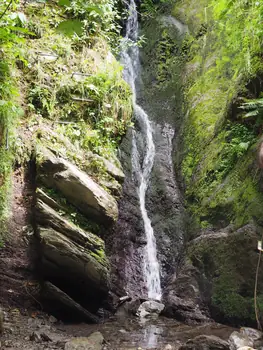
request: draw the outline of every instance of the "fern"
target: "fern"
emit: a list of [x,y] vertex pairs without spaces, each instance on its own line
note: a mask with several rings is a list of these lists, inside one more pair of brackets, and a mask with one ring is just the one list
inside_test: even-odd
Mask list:
[[239,108],[245,110],[243,111],[248,111],[243,117],[243,118],[256,117],[263,117],[263,98],[259,99],[255,99],[247,102],[241,105]]

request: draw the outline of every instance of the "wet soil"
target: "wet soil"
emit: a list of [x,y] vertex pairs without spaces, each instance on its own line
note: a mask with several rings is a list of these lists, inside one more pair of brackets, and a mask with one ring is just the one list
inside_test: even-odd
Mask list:
[[31,216],[34,193],[34,187],[32,179],[32,169],[25,169],[19,166],[14,172],[12,178],[12,190],[10,203],[11,203],[10,211],[11,215],[7,224],[7,235],[5,238],[5,246],[0,249],[0,305],[7,307],[17,307],[22,309],[35,308],[40,308],[39,303],[34,296],[38,288],[38,284],[34,279],[34,256],[36,252],[34,248],[33,235],[33,229],[31,223]]
[[169,344],[171,349],[177,350],[180,346],[188,340],[200,334],[211,335],[215,335],[227,341],[234,328],[214,323],[192,326],[182,324],[174,320],[164,318],[160,318],[155,321],[139,322],[138,318],[118,318],[114,317],[103,323],[97,325],[79,324],[65,324],[57,320],[52,316],[42,313],[30,313],[22,315],[18,309],[10,309],[5,311],[5,322],[4,333],[1,339],[2,349],[52,350],[59,349],[64,349],[65,343],[70,339],[74,337],[86,337],[95,331],[99,331],[103,334],[105,341],[104,350],[134,350],[139,348],[143,350],[164,349]]

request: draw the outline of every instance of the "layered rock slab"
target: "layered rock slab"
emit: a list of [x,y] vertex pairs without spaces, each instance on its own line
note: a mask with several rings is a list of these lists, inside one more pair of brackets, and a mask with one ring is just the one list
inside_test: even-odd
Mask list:
[[[67,308],[69,312],[73,305],[77,305],[85,319],[94,312],[96,312],[109,290],[109,276],[110,272],[109,263],[105,253],[105,245],[102,239],[90,231],[98,224],[109,225],[116,220],[118,213],[116,200],[90,177],[75,165],[64,159],[56,156],[50,151],[42,146],[37,152],[37,184],[45,188],[37,188],[35,211],[36,233],[40,255],[39,260],[39,267],[44,280],[55,288],[48,288],[48,299],[56,300],[61,303],[61,308]],[[90,221],[90,228],[83,223],[80,227],[72,222],[72,209],[74,218],[78,211]],[[98,318],[93,315],[89,320],[95,322]],[[51,197],[47,194],[55,191],[55,195]],[[85,315],[85,308],[92,312],[87,311]]]
[[[105,246],[102,239],[90,232],[83,230],[59,214],[40,199],[37,199],[35,216],[38,224],[37,235],[39,241],[40,259],[40,269],[45,280],[52,281],[66,293],[76,301],[85,306],[89,305],[89,298],[93,295],[97,301],[107,294],[109,283],[109,264],[105,254]],[[90,302],[93,303],[94,297]],[[57,294],[55,299],[58,299]],[[62,300],[62,304],[65,305]]]
[[105,190],[100,186],[88,175],[73,164],[63,158],[57,157],[51,152],[41,147],[38,151],[38,170],[38,179],[46,186],[57,190],[71,203],[81,212],[97,222],[106,225],[110,224],[116,221],[118,217],[118,208],[116,200]]

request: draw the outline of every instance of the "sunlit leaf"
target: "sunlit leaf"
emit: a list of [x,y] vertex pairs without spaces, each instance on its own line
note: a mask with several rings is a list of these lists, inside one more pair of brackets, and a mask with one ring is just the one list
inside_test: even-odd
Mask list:
[[66,35],[67,36],[72,36],[75,34],[80,35],[78,36],[82,35],[83,31],[83,25],[81,21],[79,20],[67,20],[60,23],[57,28],[58,31]]
[[70,6],[70,0],[59,0],[58,5],[61,6]]

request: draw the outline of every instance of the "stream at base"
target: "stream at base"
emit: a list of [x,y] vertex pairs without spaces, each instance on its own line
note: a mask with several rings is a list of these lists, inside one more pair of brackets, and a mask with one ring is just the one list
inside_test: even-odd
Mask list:
[[117,350],[134,350],[138,349],[147,350],[165,350],[165,348],[172,350],[177,350],[183,344],[189,340],[199,335],[212,335],[217,336],[224,340],[228,339],[230,335],[235,329],[230,327],[215,323],[199,325],[200,326],[189,326],[173,320],[160,317],[160,318],[155,321],[148,321],[142,324],[137,318],[129,318],[125,317],[113,318],[101,325],[80,325],[76,328],[72,325],[64,325],[63,327],[68,334],[72,333],[75,336],[86,336],[95,331],[100,331],[103,335],[106,341],[106,349]]

